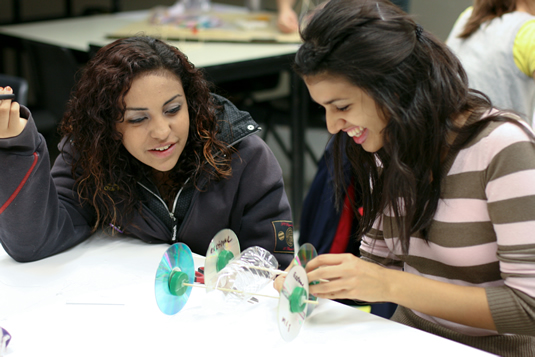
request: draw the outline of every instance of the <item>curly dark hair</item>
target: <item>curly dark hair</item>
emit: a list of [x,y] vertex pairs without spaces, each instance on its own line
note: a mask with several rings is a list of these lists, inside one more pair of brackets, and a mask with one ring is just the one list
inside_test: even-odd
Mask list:
[[139,180],[150,175],[151,168],[135,159],[122,145],[122,137],[115,125],[124,119],[125,109],[125,97],[135,79],[142,75],[155,72],[170,71],[181,81],[187,101],[190,123],[188,140],[176,166],[169,174],[174,186],[181,187],[188,177],[196,187],[201,173],[207,173],[209,179],[219,180],[231,176],[231,148],[217,138],[218,126],[216,115],[219,108],[210,93],[210,83],[205,80],[202,72],[193,65],[181,51],[155,38],[141,36],[120,39],[101,48],[85,67],[69,101],[60,128],[61,134],[67,138],[65,143],[72,145],[76,156],[72,164],[72,172],[76,179],[76,188],[82,204],[88,204],[95,208],[93,231],[110,223],[116,225],[133,212],[141,209],[140,195],[136,187]]
[[[383,132],[384,146],[376,153],[367,152],[351,140],[344,140],[346,133],[338,133],[334,139],[334,172],[338,203],[347,191],[342,169],[343,155],[349,159],[355,179],[357,192],[361,193],[364,215],[360,217],[357,238],[370,231],[375,220],[388,208],[393,209],[403,250],[407,253],[411,234],[420,230],[427,240],[427,230],[433,220],[441,193],[441,180],[443,176],[443,160],[449,150],[458,150],[476,135],[492,120],[513,122],[531,136],[525,127],[507,116],[492,115],[459,128],[455,121],[462,115],[469,114],[479,116],[492,108],[492,102],[482,93],[468,88],[467,76],[459,61],[447,46],[423,29],[408,15],[386,0],[332,0],[313,14],[300,33],[304,42],[296,54],[294,70],[303,77],[327,74],[344,78],[373,98],[379,110],[388,121]],[[447,141],[452,133],[458,134],[454,143]],[[353,203],[354,212],[359,208]]]

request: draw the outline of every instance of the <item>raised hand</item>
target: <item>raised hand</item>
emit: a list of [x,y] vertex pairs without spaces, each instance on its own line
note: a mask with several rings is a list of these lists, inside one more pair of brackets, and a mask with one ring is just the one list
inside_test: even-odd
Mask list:
[[[5,138],[9,138],[17,136],[21,133],[27,124],[27,120],[20,118],[20,108],[19,104],[11,99],[0,99],[0,139]],[[11,87],[6,87],[4,88],[0,87],[0,96],[8,94],[13,94],[13,91]]]

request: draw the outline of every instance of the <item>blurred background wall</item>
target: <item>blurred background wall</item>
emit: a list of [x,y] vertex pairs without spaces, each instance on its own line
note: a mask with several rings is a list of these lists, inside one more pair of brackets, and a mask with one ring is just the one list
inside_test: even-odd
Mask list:
[[[471,4],[472,0],[411,0],[410,13],[414,15],[422,26],[444,40],[458,15]],[[29,21],[37,19],[58,17],[63,16],[66,0],[18,0],[22,21]],[[77,16],[94,11],[110,11],[113,5],[113,0],[72,0],[72,13]],[[159,5],[168,6],[172,5],[176,0],[117,0],[121,10],[126,11],[146,9]],[[13,0],[0,0],[0,23],[5,24],[13,21]],[[266,9],[275,9],[275,0],[262,0],[262,6]],[[219,0],[215,2],[239,5],[244,5],[244,0]]]

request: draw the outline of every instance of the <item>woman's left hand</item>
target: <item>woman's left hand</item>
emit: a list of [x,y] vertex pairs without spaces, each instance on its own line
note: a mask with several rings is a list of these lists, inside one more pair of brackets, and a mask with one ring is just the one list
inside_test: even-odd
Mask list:
[[367,262],[351,254],[325,254],[315,258],[308,263],[306,267],[309,282],[318,281],[325,279],[329,281],[310,286],[310,293],[318,297],[332,299],[349,299],[360,300],[370,302],[387,301],[387,292],[388,286],[385,281],[385,276],[388,275],[388,270],[376,264]]
[[[24,129],[28,120],[20,118],[20,107],[18,103],[14,102],[10,99],[0,100],[0,139],[7,138],[15,137],[19,135]],[[8,86],[4,88],[0,87],[0,94],[13,94],[12,88]]]

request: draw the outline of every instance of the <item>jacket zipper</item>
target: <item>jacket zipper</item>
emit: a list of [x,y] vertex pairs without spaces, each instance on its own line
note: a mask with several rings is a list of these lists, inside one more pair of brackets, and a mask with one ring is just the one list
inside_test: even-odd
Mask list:
[[[165,202],[162,198],[147,187],[143,184],[139,182],[137,182],[138,184],[151,194],[159,201],[160,201],[165,208],[173,222],[174,222],[173,226],[172,235],[172,241],[176,241],[177,231],[177,222],[176,218],[173,213],[176,206],[176,204],[181,193],[183,189],[183,187],[180,189],[175,198],[173,205],[173,212],[169,211]],[[186,184],[189,180],[189,177],[187,181],[186,179]]]
[[[178,192],[175,198],[173,205],[173,212],[175,211],[177,202],[178,202],[179,197],[187,183],[189,182],[190,178],[188,178]],[[173,213],[170,212],[171,215],[174,221],[173,232],[172,241],[176,241],[177,235],[178,225],[175,217]]]

